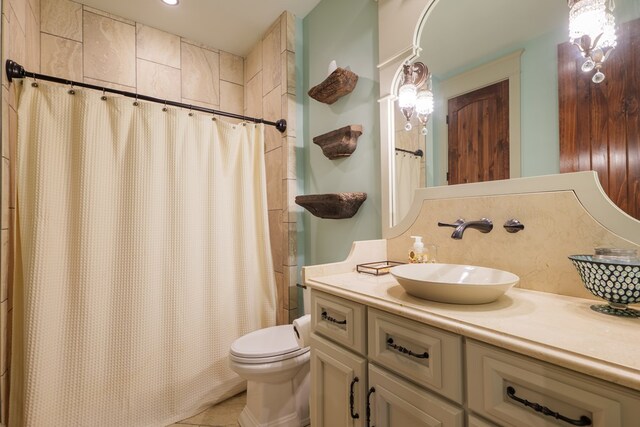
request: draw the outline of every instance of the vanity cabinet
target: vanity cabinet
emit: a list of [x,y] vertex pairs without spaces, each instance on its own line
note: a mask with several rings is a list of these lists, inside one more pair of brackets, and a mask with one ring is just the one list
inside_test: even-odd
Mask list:
[[481,427],[511,426],[534,427],[582,426],[605,427],[636,427],[640,418],[640,393],[617,385],[478,341],[355,301],[312,289],[311,294],[312,325],[311,346],[311,418],[313,427],[353,426],[402,427],[406,426]]

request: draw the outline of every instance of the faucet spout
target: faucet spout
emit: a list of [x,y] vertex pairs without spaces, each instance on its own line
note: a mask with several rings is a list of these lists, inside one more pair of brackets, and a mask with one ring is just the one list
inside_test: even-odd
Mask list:
[[466,221],[462,219],[457,220],[455,223],[451,224],[442,223],[438,222],[438,226],[447,226],[455,228],[451,236],[454,239],[458,240],[462,239],[464,232],[467,228],[473,228],[478,230],[483,233],[489,233],[493,229],[493,225],[492,221],[486,218],[481,218],[483,219],[472,221]]

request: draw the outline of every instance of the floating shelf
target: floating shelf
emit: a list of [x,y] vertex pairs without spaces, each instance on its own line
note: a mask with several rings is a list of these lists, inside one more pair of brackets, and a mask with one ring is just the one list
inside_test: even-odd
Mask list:
[[367,194],[363,192],[351,192],[347,193],[332,193],[326,194],[304,195],[296,196],[295,203],[306,209],[315,216],[327,219],[341,219],[353,217],[367,197]]
[[332,104],[338,100],[339,98],[352,92],[355,87],[358,80],[358,75],[347,69],[341,68],[337,68],[321,83],[315,86],[309,90],[308,95],[317,101],[328,104]]
[[363,131],[362,125],[350,125],[313,138],[313,143],[314,143],[320,146],[325,156],[331,160],[349,156],[354,152],[357,147],[357,140]]

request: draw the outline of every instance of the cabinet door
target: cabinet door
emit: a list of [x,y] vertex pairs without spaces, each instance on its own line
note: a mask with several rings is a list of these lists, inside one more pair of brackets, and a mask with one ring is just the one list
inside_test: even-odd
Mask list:
[[369,425],[379,427],[403,427],[407,426],[416,427],[426,426],[433,427],[462,427],[464,423],[464,413],[462,409],[454,406],[426,391],[396,376],[373,365],[369,365],[369,406],[371,414],[371,419]]
[[315,335],[311,335],[311,396],[310,400],[311,420],[311,425],[315,427],[330,427],[337,426],[364,427],[367,383],[367,360]]

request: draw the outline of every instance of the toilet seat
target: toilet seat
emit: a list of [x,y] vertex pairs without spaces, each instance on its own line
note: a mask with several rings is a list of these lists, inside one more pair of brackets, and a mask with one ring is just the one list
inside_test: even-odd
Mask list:
[[304,348],[300,348],[295,339],[295,333],[292,325],[282,325],[262,329],[254,331],[237,339],[231,346],[230,353],[230,359],[235,362],[239,363],[254,364],[261,364],[281,361],[293,358],[305,353],[309,352],[309,347]]

